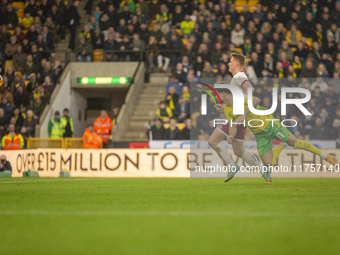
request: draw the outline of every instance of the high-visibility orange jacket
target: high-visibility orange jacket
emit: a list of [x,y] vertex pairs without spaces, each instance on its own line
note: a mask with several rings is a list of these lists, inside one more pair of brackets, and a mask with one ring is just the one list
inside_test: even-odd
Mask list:
[[102,139],[94,132],[92,132],[88,129],[86,129],[83,135],[83,148],[100,148],[101,146]]
[[106,117],[104,119],[100,116],[95,120],[94,127],[95,132],[102,138],[104,144],[105,143],[106,143],[108,139],[111,139],[112,121],[108,115],[106,115]]
[[14,134],[12,138],[11,137],[10,133],[7,133],[2,139],[2,146],[4,150],[19,150],[23,148],[24,144],[24,140],[21,134],[18,133]]

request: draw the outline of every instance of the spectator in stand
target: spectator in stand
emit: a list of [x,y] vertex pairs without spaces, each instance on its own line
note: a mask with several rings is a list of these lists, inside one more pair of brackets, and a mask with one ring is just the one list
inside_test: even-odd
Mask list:
[[54,115],[54,119],[51,119],[48,125],[48,129],[49,137],[52,138],[62,138],[63,136],[63,131],[64,127],[62,122],[60,118],[60,112],[58,111],[56,111]]
[[69,109],[67,108],[66,107],[63,111],[63,115],[61,116],[61,120],[63,124],[64,129],[63,132],[63,137],[73,137],[74,131],[73,121],[71,117],[69,115]]
[[323,124],[321,117],[317,116],[315,119],[315,124],[314,122],[315,128],[312,128],[311,132],[310,133],[310,140],[326,140],[328,139],[328,135],[327,130]]
[[14,94],[14,103],[16,107],[21,107],[19,108],[26,107],[29,105],[29,95],[27,91],[25,91],[23,86],[19,86]]
[[181,5],[176,5],[175,8],[175,13],[173,15],[172,20],[172,24],[174,25],[178,28],[180,28],[181,23],[184,19],[184,15],[183,10]]
[[8,3],[7,6],[4,16],[4,25],[6,25],[8,29],[14,29],[18,24],[18,18],[16,13],[14,9],[13,8],[11,3]]
[[26,91],[30,94],[34,91],[37,86],[39,86],[39,84],[37,80],[36,74],[35,73],[31,73],[31,74],[27,76],[29,82],[26,87]]
[[163,122],[164,123],[168,123],[170,119],[173,115],[171,108],[167,106],[165,101],[160,101],[158,111],[157,109],[157,114],[158,118],[160,118]]
[[158,56],[157,57],[158,67],[160,72],[166,72],[170,62],[169,52],[170,46],[166,36],[162,36],[161,39],[158,44],[158,48],[160,51]]
[[77,0],[73,2],[73,3],[66,12],[65,15],[65,25],[68,29],[69,28],[71,36],[69,43],[69,47],[73,52],[75,49],[76,29],[79,24],[79,20],[81,17],[78,12],[79,1]]
[[165,128],[164,136],[165,140],[179,140],[180,136],[180,132],[177,126],[176,119],[172,118],[171,117],[169,124],[169,126],[166,130]]
[[183,69],[183,64],[179,62],[179,63],[176,64],[176,68],[174,72],[173,73],[173,74],[178,81],[180,85],[184,85],[183,84],[185,81],[186,74]]
[[77,52],[77,61],[80,62],[91,62],[91,58],[93,50],[92,49],[92,44],[91,46],[90,42],[86,41],[84,37],[81,37],[79,40],[79,42]]
[[104,148],[109,148],[111,144],[112,136],[111,134],[112,130],[112,121],[107,113],[107,111],[106,110],[102,110],[100,116],[95,120],[94,127],[95,132],[102,138]]
[[154,124],[146,130],[146,134],[149,140],[164,140],[165,136],[165,134],[164,136],[165,130],[162,121],[162,119],[158,117],[157,116],[154,120]]
[[5,52],[6,60],[12,60],[13,56],[17,50],[17,48],[19,45],[17,42],[16,36],[14,35],[13,34],[10,38],[10,42],[7,43],[5,48]]
[[25,7],[24,11],[25,13],[29,12],[32,16],[36,16],[37,14],[37,5],[35,4],[35,0],[29,0],[29,2],[27,6]]
[[179,50],[183,49],[183,44],[181,39],[176,33],[172,33],[170,37],[170,44],[169,48],[171,52],[172,50],[172,65],[173,67],[176,66],[177,63],[181,61],[180,60],[181,53]]
[[169,92],[166,97],[166,101],[169,107],[173,112],[174,114],[175,107],[178,102],[179,96],[181,96],[176,93],[175,87],[169,87]]
[[176,117],[178,122],[182,122],[186,120],[184,119],[190,118],[190,103],[186,101],[182,95],[178,97],[180,98],[179,99],[177,103],[173,112],[175,117]]
[[115,56],[114,52],[106,52],[108,51],[112,51],[117,49],[118,44],[114,39],[114,34],[112,33],[108,33],[108,38],[104,43],[103,49],[105,53],[104,56],[104,60],[107,61],[111,61],[115,60],[114,57]]
[[33,23],[34,21],[34,15],[33,17],[29,11],[25,11],[25,13],[21,23],[23,27],[23,29],[28,30]]
[[148,62],[150,72],[151,72],[155,71],[153,70],[155,61],[155,57],[157,53],[158,47],[158,45],[155,36],[150,36],[148,42],[147,46],[146,44],[147,56],[147,64]]
[[4,95],[8,100],[9,102],[13,103],[14,101],[14,99],[12,93],[10,91],[11,86],[8,84],[8,80],[7,76],[4,76],[4,80],[3,84],[0,88],[0,97],[1,99]]
[[8,100],[6,96],[2,96],[1,100],[1,104],[0,107],[4,109],[4,113],[6,118],[8,119],[12,116],[13,108],[13,104],[10,102]]
[[328,133],[328,139],[333,141],[338,140],[340,140],[340,119],[334,119],[332,125],[332,126],[333,127],[329,128]]
[[12,119],[13,118],[15,118],[16,122],[17,127],[18,125],[18,129],[19,131],[22,126],[23,126],[24,120],[24,119],[19,109],[19,107],[15,107],[13,111]]
[[5,126],[6,127],[8,125],[9,121],[6,117],[4,113],[4,109],[2,108],[0,108],[0,138],[2,138],[2,137],[6,132]]
[[312,61],[310,60],[306,60],[305,64],[302,66],[301,75],[302,77],[309,78],[315,78],[316,76],[316,69],[315,69]]
[[30,30],[26,33],[25,37],[29,42],[30,44],[34,42],[36,40],[38,33],[36,30],[36,28],[34,24],[32,24],[29,29]]
[[181,31],[184,38],[189,38],[189,37],[193,31],[195,23],[190,19],[190,15],[189,14],[185,14],[184,19],[180,24]]
[[297,29],[296,24],[293,23],[291,26],[289,31],[287,31],[286,36],[285,38],[288,43],[290,47],[296,48],[298,43],[302,40],[302,33],[298,30]]
[[42,103],[42,98],[39,96],[34,96],[34,98],[35,99],[31,100],[29,107],[28,105],[28,110],[32,110],[36,116],[41,116],[42,113],[44,109],[44,105]]
[[2,139],[2,146],[3,150],[19,150],[23,148],[24,146],[24,142],[23,138],[21,134],[15,132],[15,128],[13,124],[10,124],[9,127],[9,131]]
[[244,43],[244,39],[245,31],[241,26],[239,23],[236,23],[234,28],[231,32],[231,43],[232,43],[237,47],[241,47]]
[[200,78],[214,78],[215,76],[214,72],[212,70],[211,65],[209,61],[205,61],[204,66],[204,68]]
[[3,154],[2,156],[1,154],[0,161],[1,159],[0,164],[0,172],[8,171],[12,172],[12,167],[9,161],[7,161],[6,157],[7,156]]
[[185,122],[186,126],[180,131],[179,139],[182,140],[190,140],[191,138],[190,139],[191,129],[191,119],[189,118],[185,120]]
[[27,56],[26,53],[22,52],[22,46],[20,45],[19,44],[16,51],[13,55],[13,65],[15,69],[16,70],[22,72],[24,68]]
[[27,110],[27,115],[24,121],[23,126],[25,126],[26,127],[28,136],[36,137],[35,136],[35,128],[38,123],[38,117],[36,116],[34,116],[34,114],[32,110]]
[[92,126],[91,124],[87,126],[83,135],[83,148],[88,149],[97,148],[101,148],[102,146],[102,140],[100,136],[96,134],[95,130],[94,132],[93,124]]
[[139,53],[134,54],[133,56],[133,60],[135,61],[142,60],[143,58],[143,56],[141,55],[145,50],[145,45],[144,41],[141,40],[139,35],[138,33],[134,33],[133,35],[133,39],[131,45],[132,50]]
[[179,83],[175,78],[175,77],[171,72],[169,75],[169,80],[165,87],[165,90],[166,94],[169,94],[169,89],[170,87],[174,87],[175,89],[175,93],[179,95],[182,93],[182,88]]

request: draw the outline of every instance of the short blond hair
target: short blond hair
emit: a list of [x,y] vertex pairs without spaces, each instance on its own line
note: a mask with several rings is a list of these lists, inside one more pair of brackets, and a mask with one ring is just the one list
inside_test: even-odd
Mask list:
[[245,56],[242,54],[237,53],[233,53],[232,56],[238,63],[239,61],[239,63],[243,68],[245,64]]

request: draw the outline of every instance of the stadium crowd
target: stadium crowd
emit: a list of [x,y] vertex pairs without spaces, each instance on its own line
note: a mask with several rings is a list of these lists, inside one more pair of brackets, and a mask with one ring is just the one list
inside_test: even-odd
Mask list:
[[[154,0],[150,1],[138,0],[100,0],[99,4],[92,8],[93,1],[89,0],[85,6],[89,19],[88,23],[81,27],[79,34],[75,33],[80,17],[77,11],[80,1],[69,1],[67,7],[62,0],[43,0],[39,3],[32,0],[26,3],[23,17],[20,22],[10,1],[2,0],[1,5],[0,73],[4,78],[4,83],[0,89],[5,118],[4,131],[12,116],[17,120],[16,107],[24,119],[29,109],[33,111],[33,118],[36,122],[51,94],[62,69],[60,63],[53,52],[55,39],[64,40],[67,27],[71,31],[70,49],[76,52],[78,61],[93,61],[93,49],[104,49],[104,61],[128,61],[141,60],[141,55],[148,66],[148,71],[172,72],[166,85],[166,98],[159,106],[158,117],[165,123],[171,123],[173,118],[178,123],[184,123],[198,109],[190,109],[189,102],[190,96],[189,83],[201,78],[231,79],[227,65],[233,52],[241,52],[248,58],[245,70],[255,89],[255,94],[262,99],[264,106],[271,105],[270,93],[273,86],[298,86],[310,89],[313,97],[308,106],[314,117],[310,119],[306,118],[293,110],[290,118],[298,118],[300,126],[292,130],[297,135],[312,139],[332,139],[340,137],[336,131],[340,120],[339,99],[340,47],[340,1],[326,0],[276,0],[272,1],[198,0]],[[209,128],[197,130],[197,135],[203,135],[209,132]],[[325,132],[314,132],[320,121]],[[5,67],[6,61],[12,61],[13,66]],[[200,126],[200,120],[195,120],[195,127]],[[193,100],[197,97],[194,91]]]
[[[65,39],[65,27],[63,23],[63,19],[66,8],[63,2],[59,0],[53,1],[44,0],[40,1],[30,0],[25,3],[19,2],[13,2],[9,0],[2,0],[0,6],[0,73],[2,80],[0,90],[1,103],[0,110],[0,138],[4,137],[9,131],[12,124],[14,127],[14,133],[22,136],[25,142],[27,137],[35,137],[35,127],[38,123],[45,106],[49,101],[50,97],[63,70],[60,60],[56,58],[54,51],[55,47],[56,37],[59,36],[61,41]],[[22,16],[19,9],[13,6],[25,6],[23,15]],[[20,148],[25,148],[25,143]],[[3,142],[2,148],[6,147]]]

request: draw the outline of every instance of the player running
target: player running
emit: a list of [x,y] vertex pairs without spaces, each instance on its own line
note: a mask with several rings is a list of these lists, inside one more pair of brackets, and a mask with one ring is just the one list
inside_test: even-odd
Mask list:
[[[265,167],[272,165],[273,158],[272,143],[272,138],[277,138],[293,147],[311,152],[321,157],[321,158],[334,165],[338,164],[338,160],[333,156],[329,154],[327,155],[308,142],[297,139],[290,131],[271,115],[258,115],[251,112],[248,108],[248,96],[245,96],[244,109],[246,109],[245,113],[241,116],[233,114],[233,97],[230,90],[226,89],[216,89],[219,93],[221,100],[225,105],[224,110],[226,117],[229,119],[235,120],[233,125],[229,121],[229,130],[228,143],[232,144],[235,139],[237,139],[238,127],[237,123],[241,123],[245,120],[245,125],[250,129],[255,136],[256,139],[258,152],[264,165],[264,171],[268,172],[270,177],[269,168]],[[254,108],[260,110],[267,110],[266,108],[258,106],[261,100],[256,97],[252,98]],[[251,125],[247,124],[251,121]],[[271,184],[271,177],[270,182]]]
[[[235,164],[231,158],[226,147],[220,142],[229,137],[229,124],[220,124],[214,131],[209,138],[208,142],[211,147],[215,150],[218,155],[223,161],[225,165],[230,166],[225,182],[227,182],[233,178],[235,174],[239,169],[239,166]],[[246,128],[247,127],[239,125],[237,128],[237,133],[232,140],[231,144],[232,144],[234,154],[238,157],[243,159],[246,163],[259,169],[263,177],[269,185],[271,182],[270,177],[270,173],[262,171],[262,166],[254,154],[244,149],[244,139]],[[230,83],[241,88],[246,95],[249,88],[253,88],[246,75],[243,70],[245,63],[245,57],[241,54],[233,54],[231,59],[228,65],[230,72],[234,75]],[[219,111],[223,111],[225,105],[217,104],[214,108]]]

